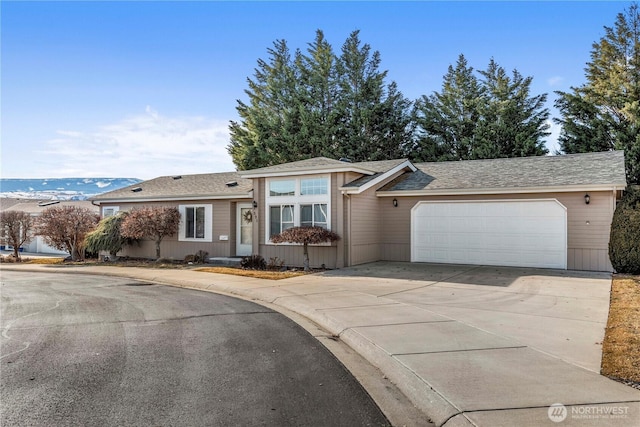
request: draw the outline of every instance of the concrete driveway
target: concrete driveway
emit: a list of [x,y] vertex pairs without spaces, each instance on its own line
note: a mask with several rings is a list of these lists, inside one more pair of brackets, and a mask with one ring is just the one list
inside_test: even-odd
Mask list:
[[[277,295],[273,301],[303,313],[339,336],[385,372],[439,426],[555,425],[559,418],[552,419],[550,405],[562,404],[565,425],[605,425],[636,426],[640,421],[640,392],[600,376],[601,345],[607,320],[611,279],[611,274],[551,270],[477,266],[378,262],[285,281],[272,289],[254,289],[250,292],[262,298]],[[621,417],[613,419],[609,411],[624,411]],[[599,412],[593,418],[583,414]]]
[[520,268],[378,262],[326,273],[322,276],[338,278],[350,284],[350,288],[402,303],[422,308],[426,311],[451,319],[512,340],[520,344],[549,354],[576,365],[595,372],[600,372],[602,341],[607,320],[611,285],[611,274],[600,273]]

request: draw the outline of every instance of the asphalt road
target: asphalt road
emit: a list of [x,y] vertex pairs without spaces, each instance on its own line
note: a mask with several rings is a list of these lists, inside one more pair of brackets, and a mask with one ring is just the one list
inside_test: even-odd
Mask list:
[[375,426],[388,424],[382,413],[351,375],[318,341],[283,315],[249,302],[211,293],[161,286],[119,278],[65,274],[42,274],[1,271],[0,426],[317,426]]

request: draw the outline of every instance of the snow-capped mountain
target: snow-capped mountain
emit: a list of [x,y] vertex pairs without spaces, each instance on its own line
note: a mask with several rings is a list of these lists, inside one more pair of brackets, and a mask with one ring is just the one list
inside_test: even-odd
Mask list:
[[70,200],[83,200],[96,195],[131,185],[142,181],[134,178],[50,178],[48,179],[0,179],[0,197],[22,198],[29,199]]

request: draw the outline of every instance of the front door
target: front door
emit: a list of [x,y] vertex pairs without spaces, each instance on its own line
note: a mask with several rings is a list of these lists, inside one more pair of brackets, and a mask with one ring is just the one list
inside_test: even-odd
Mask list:
[[237,206],[237,217],[236,221],[237,227],[237,235],[236,240],[237,244],[236,251],[236,256],[248,256],[252,254],[253,215],[253,209],[251,204],[239,204]]

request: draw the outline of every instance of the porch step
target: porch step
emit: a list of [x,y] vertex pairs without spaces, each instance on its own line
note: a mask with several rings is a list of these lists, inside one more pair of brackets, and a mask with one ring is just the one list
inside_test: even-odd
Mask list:
[[239,266],[242,259],[241,257],[212,257],[207,259],[207,263],[210,264],[220,266]]

